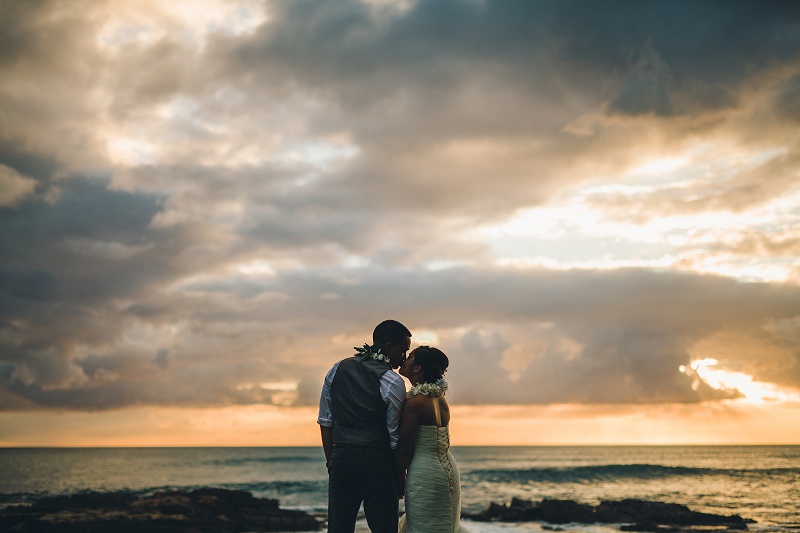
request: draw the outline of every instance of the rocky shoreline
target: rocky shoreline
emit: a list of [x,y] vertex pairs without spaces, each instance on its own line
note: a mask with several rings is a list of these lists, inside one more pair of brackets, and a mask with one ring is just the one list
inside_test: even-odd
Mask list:
[[22,533],[138,533],[145,531],[156,533],[213,533],[318,531],[322,524],[314,517],[302,511],[281,509],[278,500],[255,498],[250,492],[209,488],[188,491],[180,490],[161,492],[140,498],[132,494],[120,492],[79,494],[41,499],[32,505],[17,505],[0,510],[0,531]]
[[534,521],[552,524],[580,523],[589,524],[624,524],[619,528],[624,531],[669,532],[689,531],[685,528],[702,527],[705,532],[711,528],[723,531],[739,531],[748,529],[747,524],[753,522],[736,515],[726,516],[693,511],[684,505],[643,500],[629,499],[618,501],[603,501],[596,506],[580,503],[570,500],[543,499],[540,503],[514,498],[509,505],[492,502],[486,510],[480,513],[462,513],[462,518],[478,521],[517,522],[527,522]]
[[[281,509],[278,500],[254,497],[250,492],[211,488],[193,490],[172,490],[141,497],[125,492],[91,493],[45,498],[30,505],[18,505],[0,509],[0,531],[23,533],[97,533],[101,532],[130,533],[144,531],[159,533],[193,533],[286,532],[319,531],[325,522],[303,511]],[[481,513],[462,513],[463,518],[480,522],[541,522],[551,525],[546,528],[558,530],[553,525],[572,523],[595,524],[617,524],[622,531],[641,531],[663,533],[698,531],[746,531],[750,522],[737,515],[726,516],[693,511],[684,505],[642,500],[604,501],[595,506],[568,500],[546,499],[536,502],[514,498],[509,504],[492,503]]]

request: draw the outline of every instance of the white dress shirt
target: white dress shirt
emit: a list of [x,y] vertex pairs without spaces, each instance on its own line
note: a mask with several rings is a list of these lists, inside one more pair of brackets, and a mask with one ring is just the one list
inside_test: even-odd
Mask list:
[[[396,373],[390,369],[381,375],[379,384],[381,397],[387,405],[386,422],[390,440],[390,447],[395,450],[399,435],[399,424],[402,407],[406,397],[405,385],[402,378]],[[331,427],[333,423],[333,416],[331,388],[339,362],[336,362],[326,375],[321,393],[318,420],[320,426]]]

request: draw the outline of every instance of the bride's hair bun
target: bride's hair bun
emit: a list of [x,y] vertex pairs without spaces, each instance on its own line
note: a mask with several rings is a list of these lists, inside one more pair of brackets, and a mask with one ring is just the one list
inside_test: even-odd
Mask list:
[[449,365],[449,361],[446,355],[440,350],[436,348],[428,346],[420,346],[414,350],[414,363],[422,367],[424,382],[433,383],[442,378]]

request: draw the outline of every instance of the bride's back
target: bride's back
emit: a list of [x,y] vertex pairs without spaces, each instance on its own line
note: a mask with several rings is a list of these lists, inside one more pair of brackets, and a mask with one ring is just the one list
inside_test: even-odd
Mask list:
[[448,427],[450,419],[450,411],[449,406],[444,397],[432,397],[424,395],[417,395],[407,400],[407,402],[414,402],[418,403],[417,407],[420,411],[419,424],[442,427]]

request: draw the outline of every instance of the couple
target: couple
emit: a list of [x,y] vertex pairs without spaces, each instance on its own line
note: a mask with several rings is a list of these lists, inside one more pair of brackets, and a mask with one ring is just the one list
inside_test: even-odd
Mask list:
[[[458,469],[449,449],[449,408],[444,396],[447,386],[442,377],[448,365],[448,358],[438,349],[421,345],[406,356],[410,347],[411,333],[403,324],[387,319],[374,329],[372,346],[366,344],[353,356],[334,364],[326,376],[321,395],[318,421],[329,474],[328,533],[350,533],[354,531],[357,514],[362,502],[369,527],[373,533],[455,533],[460,532],[460,482]],[[405,495],[406,513],[398,524],[398,499]],[[413,388],[406,394],[404,381],[391,369],[400,367],[399,373],[409,379]]]

